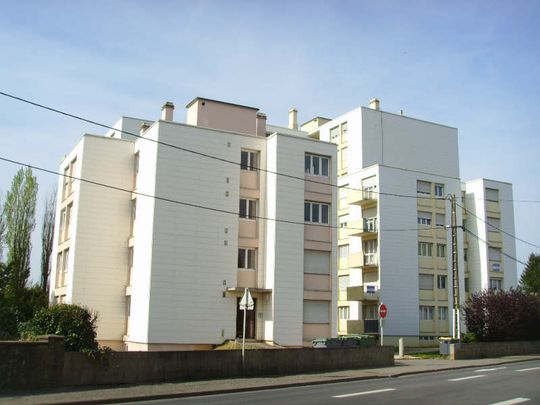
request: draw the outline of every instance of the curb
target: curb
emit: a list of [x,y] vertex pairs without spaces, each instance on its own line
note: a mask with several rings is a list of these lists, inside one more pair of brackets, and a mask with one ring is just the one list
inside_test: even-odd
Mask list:
[[[204,396],[257,391],[298,387],[302,386],[321,385],[378,379],[391,378],[396,378],[408,375],[431,373],[471,368],[484,367],[483,365],[462,365],[450,367],[425,370],[407,371],[393,373],[386,375],[374,375],[354,377],[347,377],[317,381],[295,382],[271,385],[267,385],[214,390],[207,390],[195,392],[182,392],[176,393],[118,397],[112,398],[91,400],[73,401],[63,401],[39,402],[42,404],[91,405],[98,404],[108,404],[122,402],[129,402],[146,401]],[[489,366],[493,366],[511,363],[517,363],[540,360],[540,358],[512,360],[508,359],[489,364]]]

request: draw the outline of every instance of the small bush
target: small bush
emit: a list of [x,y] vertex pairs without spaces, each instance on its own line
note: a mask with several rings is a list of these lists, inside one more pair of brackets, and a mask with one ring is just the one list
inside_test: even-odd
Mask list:
[[96,328],[97,314],[93,313],[87,309],[76,305],[64,304],[59,304],[51,307],[42,309],[35,314],[33,318],[29,321],[20,325],[20,333],[22,338],[29,339],[35,339],[37,336],[51,334],[64,336],[65,348],[68,351],[92,351],[97,350],[98,346],[96,340]]
[[507,291],[484,291],[473,294],[467,301],[463,310],[468,331],[472,333],[478,341],[503,341],[536,340],[540,339],[540,298],[526,293],[519,289],[511,289]]

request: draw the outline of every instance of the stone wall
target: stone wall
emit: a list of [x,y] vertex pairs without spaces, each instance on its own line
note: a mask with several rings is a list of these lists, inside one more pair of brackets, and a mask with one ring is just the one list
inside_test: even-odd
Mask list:
[[540,353],[540,341],[522,341],[518,342],[487,342],[450,344],[450,358],[454,360],[469,359],[482,358],[497,357],[517,355],[538,354]]
[[278,375],[336,370],[389,366],[394,364],[393,347],[347,348],[250,350],[246,351],[243,365],[240,350],[153,352],[113,352],[109,355],[93,358],[79,352],[64,352],[63,337],[48,336],[37,342],[0,342],[0,390],[32,389],[36,388],[68,386],[83,386],[113,384],[132,384],[154,382]]

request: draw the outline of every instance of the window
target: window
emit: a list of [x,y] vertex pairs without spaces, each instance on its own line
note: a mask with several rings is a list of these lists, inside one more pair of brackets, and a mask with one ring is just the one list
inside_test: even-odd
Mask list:
[[128,276],[127,285],[131,285],[132,271],[133,267],[134,253],[134,249],[131,245],[128,249]]
[[465,292],[469,292],[469,288],[470,280],[469,278],[465,278],[464,281],[464,286]]
[[131,296],[126,296],[126,317],[130,317],[131,298]]
[[137,182],[139,169],[139,152],[136,152],[134,156],[134,179],[133,186],[136,190],[137,186]]
[[486,200],[489,201],[494,202],[498,202],[499,200],[499,190],[495,189],[487,188],[485,190],[486,196]]
[[418,194],[429,195],[431,194],[431,183],[429,182],[418,180],[417,183],[417,192]]
[[376,292],[376,286],[374,285],[367,285],[366,288],[366,293],[369,294],[375,294]]
[[419,256],[430,257],[432,257],[432,243],[423,242],[419,242],[418,245],[418,252]]
[[241,151],[241,169],[244,170],[249,170],[253,171],[257,170],[258,166],[258,152],[252,151]]
[[373,265],[377,264],[377,240],[375,239],[371,239],[373,240],[368,240],[364,242],[363,241],[362,247],[364,255],[364,265]]
[[68,185],[70,184],[69,173],[69,165],[64,169],[63,174],[64,175],[63,180],[62,199],[64,199],[67,197],[68,193]]
[[440,289],[446,289],[447,281],[447,276],[445,275],[438,275],[437,278],[437,288]]
[[436,226],[439,227],[445,227],[446,225],[445,214],[436,213]]
[[439,197],[443,197],[444,195],[444,185],[442,184],[438,184],[436,183],[434,187],[435,196]]
[[340,165],[340,169],[343,170],[347,170],[348,164],[348,148],[343,148],[342,150],[341,148]]
[[433,275],[427,274],[419,274],[419,289],[422,290],[433,290]]
[[489,281],[489,289],[492,290],[502,290],[502,279],[492,278],[490,278]]
[[310,324],[329,324],[330,302],[328,301],[304,300],[303,317],[303,322]]
[[239,248],[238,251],[238,268],[241,269],[250,269],[254,270],[255,268],[255,261],[256,251],[255,249],[243,248]]
[[256,209],[257,204],[256,200],[244,199],[240,199],[239,210],[239,214],[240,218],[251,219],[255,219],[257,214]]
[[136,212],[137,200],[135,199],[134,198],[131,202],[131,215],[130,234],[132,236],[134,236],[135,223],[136,217]]
[[432,306],[421,306],[419,307],[420,311],[420,320],[433,320],[434,312],[434,307]]
[[63,253],[62,268],[62,286],[66,286],[67,278],[68,267],[69,261],[69,249],[65,249]]
[[345,122],[341,124],[341,141],[342,143],[347,141],[348,127],[348,126],[347,122]]
[[438,318],[440,321],[444,321],[448,320],[448,307],[442,306],[443,307],[438,307]]
[[491,217],[487,217],[488,231],[491,232],[496,232],[500,230],[500,220],[499,218]]
[[70,236],[70,225],[73,208],[73,202],[66,207],[65,224],[65,231],[64,240],[68,239]]
[[304,218],[306,222],[328,224],[329,212],[329,206],[326,204],[317,203],[309,202],[305,202],[305,214]]
[[501,261],[501,249],[499,248],[488,247],[488,256],[490,261]]
[[62,286],[63,284],[62,275],[63,277],[62,266],[63,268],[62,261],[62,252],[61,252],[57,254],[56,272],[56,276],[55,285],[57,288]]
[[305,157],[305,173],[313,175],[322,176],[327,177],[329,172],[329,159],[330,158],[316,155],[306,154]]
[[324,251],[308,250],[304,250],[304,273],[313,274],[327,274],[327,275],[331,273],[331,265],[330,252]]
[[468,261],[468,249],[466,248],[464,248],[464,260],[465,262]]
[[417,223],[421,225],[430,226],[431,226],[432,218],[432,214],[429,212],[422,211],[418,211]]
[[339,290],[342,291],[346,291],[346,290],[349,285],[349,276],[339,276],[338,278],[339,286]]
[[348,257],[349,253],[349,245],[347,244],[348,245],[343,245],[339,246],[339,255],[340,259],[345,259]]
[[496,271],[496,272],[500,271],[500,264],[499,262],[495,262],[491,264],[491,269],[492,271]]
[[339,319],[346,320],[348,320],[350,317],[350,308],[347,306],[340,306],[339,308],[338,306],[338,311]]
[[364,319],[367,320],[375,320],[379,318],[378,311],[378,306],[376,305],[367,305],[363,306],[363,311]]
[[339,126],[337,126],[335,127],[330,129],[330,141],[338,143],[339,141],[339,134],[340,136]]
[[66,218],[66,208],[62,209],[60,214],[59,233],[59,242],[62,242],[64,239],[65,228]]
[[446,244],[437,244],[437,257],[442,258],[446,258]]
[[340,228],[347,228],[348,220],[349,216],[347,213],[346,215],[342,215],[338,217],[339,225]]
[[363,218],[363,230],[366,232],[376,232],[377,230],[377,217],[371,217],[369,218]]

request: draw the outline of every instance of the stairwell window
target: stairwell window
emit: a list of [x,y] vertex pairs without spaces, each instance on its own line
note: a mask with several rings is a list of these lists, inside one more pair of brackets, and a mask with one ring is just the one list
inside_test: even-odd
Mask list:
[[324,224],[329,224],[329,205],[321,203],[309,202],[305,202],[304,207],[304,216],[305,222],[317,223]]
[[255,268],[256,250],[248,248],[238,248],[238,269],[249,269],[254,270]]
[[257,210],[256,209],[257,205],[257,201],[256,200],[246,199],[240,199],[239,210],[239,214],[240,218],[249,219],[255,219],[257,214]]
[[254,151],[247,151],[243,150],[242,152],[241,150],[241,169],[244,170],[256,171],[258,168],[259,161],[258,156],[258,152]]
[[305,173],[312,175],[328,177],[329,169],[329,158],[327,157],[309,154],[305,154]]

